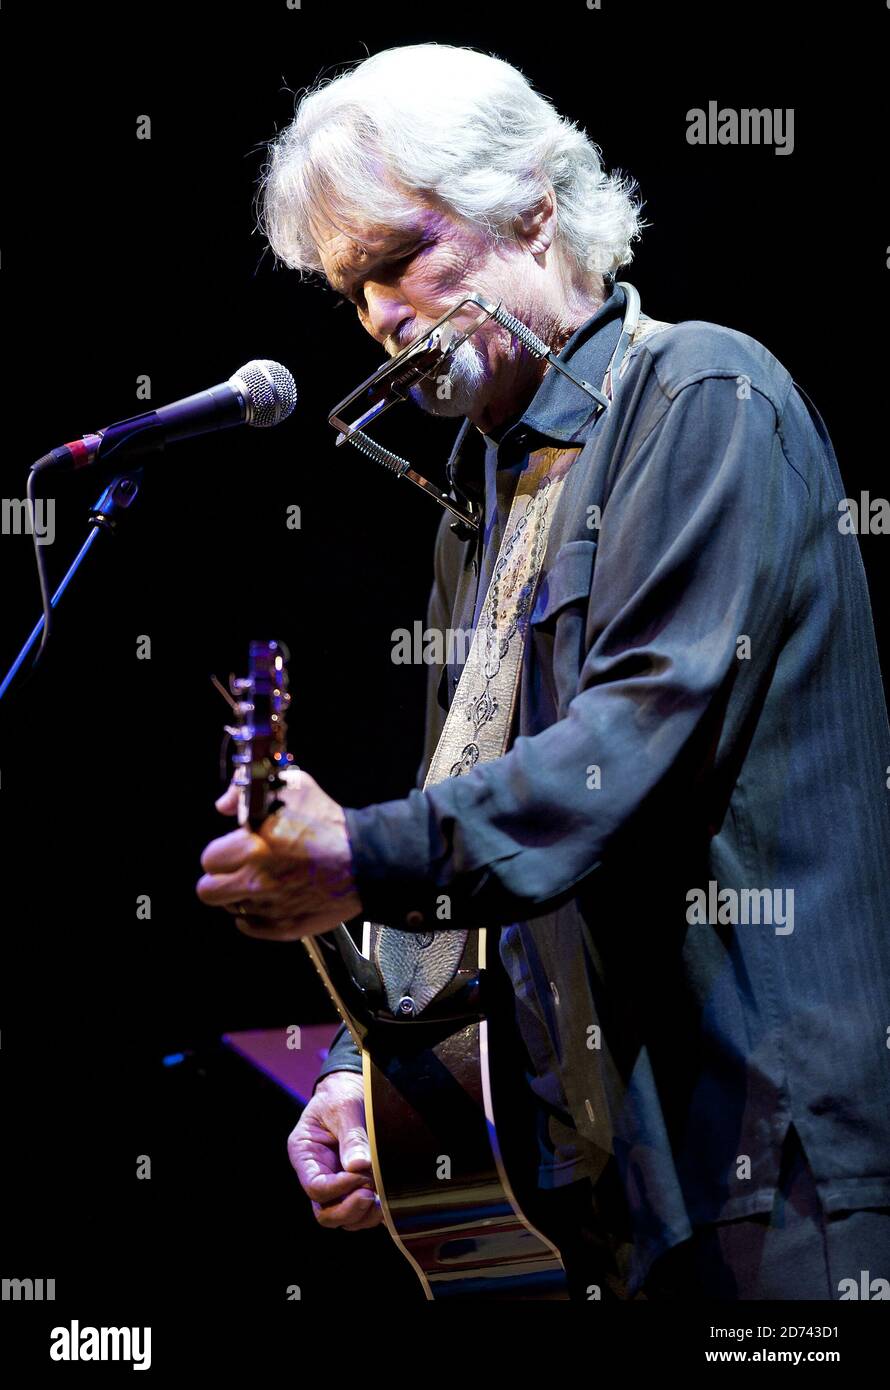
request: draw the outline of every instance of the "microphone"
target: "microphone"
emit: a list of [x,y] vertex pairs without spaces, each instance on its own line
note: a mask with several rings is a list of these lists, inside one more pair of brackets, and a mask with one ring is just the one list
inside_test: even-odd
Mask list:
[[297,401],[297,391],[291,372],[275,361],[261,359],[248,362],[226,382],[151,411],[116,423],[94,434],[89,434],[50,451],[40,462],[40,468],[59,467],[74,470],[105,462],[109,457],[136,456],[161,448],[166,444],[242,424],[263,428],[277,425],[291,414]]

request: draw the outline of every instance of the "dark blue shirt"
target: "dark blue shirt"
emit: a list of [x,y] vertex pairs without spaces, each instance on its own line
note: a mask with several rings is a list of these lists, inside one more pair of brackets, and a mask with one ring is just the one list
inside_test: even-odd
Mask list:
[[[588,1175],[610,1198],[610,1222],[632,1245],[631,1288],[639,1287],[653,1259],[701,1223],[768,1211],[773,1205],[783,1140],[796,1127],[827,1211],[890,1204],[890,808],[890,735],[858,538],[838,526],[843,486],[824,422],[781,363],[757,340],[721,325],[689,320],[658,332],[632,349],[608,410],[596,417],[585,394],[551,368],[522,417],[492,440],[465,421],[448,466],[452,484],[485,508],[482,541],[460,541],[442,518],[427,625],[465,629],[478,615],[519,470],[542,443],[583,444],[556,506],[523,667],[512,747],[503,758],[398,800],[346,812],[359,892],[367,917],[403,929],[500,928],[500,955],[512,981],[529,1077],[540,1115],[543,1187]],[[599,386],[620,331],[625,292],[619,286],[559,355],[580,375]],[[430,674],[425,767],[438,737],[460,668],[447,666]],[[321,1073],[359,1065],[348,1034],[340,1035]],[[439,921],[435,905],[443,893],[451,899],[451,923]]]

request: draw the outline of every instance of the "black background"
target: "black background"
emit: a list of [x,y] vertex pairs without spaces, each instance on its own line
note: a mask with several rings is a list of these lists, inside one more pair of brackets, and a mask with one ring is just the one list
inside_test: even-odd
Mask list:
[[[3,847],[2,999],[4,1276],[55,1276],[58,1302],[48,1311],[14,1309],[23,1355],[36,1355],[30,1320],[145,1323],[204,1307],[287,1310],[285,1286],[300,1284],[304,1307],[331,1307],[335,1292],[363,1302],[418,1302],[418,1288],[382,1232],[360,1236],[316,1232],[284,1151],[296,1107],[214,1044],[224,1031],[320,1021],[332,1014],[301,946],[250,941],[194,897],[202,846],[228,827],[212,808],[224,705],[208,679],[243,666],[250,637],[279,636],[292,650],[291,748],[329,793],[350,806],[405,794],[420,755],[423,668],[392,665],[390,632],[424,616],[438,508],[354,453],[334,449],[327,411],[382,361],[380,351],[328,289],[275,266],[256,229],[255,191],[266,141],[291,118],[295,92],[370,50],[433,39],[483,49],[513,62],[600,144],[606,163],[637,178],[650,225],[623,275],[640,289],[644,311],[664,320],[710,319],[765,342],[814,399],[831,433],[849,495],[887,496],[885,336],[888,226],[882,205],[887,116],[884,50],[890,15],[880,3],[815,12],[810,5],[713,7],[555,0],[545,6],[356,6],[257,0],[243,4],[2,7],[6,101],[2,259],[6,399],[3,496],[23,496],[28,463],[57,443],[148,407],[136,399],[136,377],[149,374],[155,406],[221,380],[253,356],[277,358],[292,368],[301,396],[292,420],[268,434],[238,430],[181,446],[149,466],[140,500],[118,538],[100,541],[59,611],[53,643],[35,679],[4,703],[0,765]],[[794,149],[689,146],[685,112],[714,100],[731,107],[795,108]],[[29,538],[2,536],[4,670],[40,613]],[[55,479],[57,543],[43,550],[56,581],[81,541],[100,478]],[[457,424],[427,420],[408,405],[397,425],[398,447],[438,482]],[[890,538],[861,538],[886,674],[890,632],[879,594],[887,573]],[[266,1321],[250,1310],[228,1330],[247,1342]],[[135,1181],[136,1154],[152,1156],[152,1181]],[[151,895],[151,921],[136,921],[137,895]],[[137,116],[151,116],[151,141],[136,140]],[[151,661],[136,660],[137,637],[151,636]],[[302,529],[286,529],[286,508],[301,507]],[[183,1067],[162,1068],[162,1056],[188,1050]]]

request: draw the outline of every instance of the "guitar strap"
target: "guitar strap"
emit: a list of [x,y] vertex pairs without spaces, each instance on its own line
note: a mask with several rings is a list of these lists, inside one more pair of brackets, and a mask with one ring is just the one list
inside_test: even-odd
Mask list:
[[[564,448],[544,447],[531,453],[518,481],[501,545],[467,658],[424,783],[424,789],[442,780],[467,774],[477,763],[492,761],[507,752],[532,608],[541,574],[552,519],[564,482],[582,446]],[[371,954],[385,988],[389,1008],[396,1013],[418,1014],[454,977],[464,953],[469,931],[462,928],[417,933],[371,924]],[[623,375],[631,348],[648,335],[671,325],[641,317],[623,355],[619,375]],[[603,393],[611,400],[613,358],[604,378]]]

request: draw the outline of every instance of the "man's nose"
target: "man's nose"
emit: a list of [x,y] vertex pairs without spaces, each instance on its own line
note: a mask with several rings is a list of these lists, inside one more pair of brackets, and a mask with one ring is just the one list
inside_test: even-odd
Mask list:
[[391,348],[395,351],[406,345],[400,342],[400,332],[414,317],[414,311],[394,286],[385,286],[366,281],[363,288],[366,305],[366,319],[368,329],[378,342],[385,347],[392,338]]

